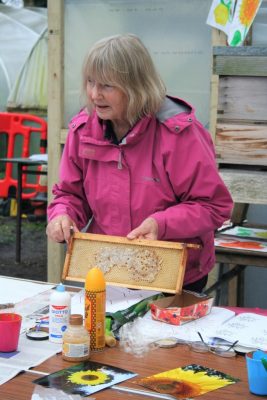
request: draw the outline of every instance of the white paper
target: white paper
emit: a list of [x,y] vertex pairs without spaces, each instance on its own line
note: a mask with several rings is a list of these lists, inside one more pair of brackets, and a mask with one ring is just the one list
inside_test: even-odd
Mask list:
[[[114,313],[119,310],[123,310],[135,304],[144,299],[149,297],[161,293],[156,291],[146,290],[134,290],[126,288],[120,287],[110,286],[108,285],[106,289],[106,312]],[[84,290],[82,290],[76,294],[72,297],[71,308],[71,312],[80,314],[84,315]]]
[[235,249],[248,250],[267,253],[267,241],[263,241],[255,240],[250,238],[246,239],[234,237],[230,237],[225,235],[225,237],[215,237],[214,242],[215,246]]
[[236,316],[234,312],[230,310],[218,307],[213,307],[210,314],[197,320],[178,326],[167,324],[157,321],[153,321],[150,313],[147,313],[142,322],[142,330],[151,336],[152,331],[155,340],[168,337],[173,337],[190,342],[201,340],[196,332],[200,332],[204,340],[209,343],[214,342],[213,338],[220,338],[232,343],[238,340],[238,346],[246,348],[257,348],[263,350],[267,350],[267,317],[252,313],[242,313]]
[[57,353],[61,351],[63,345],[49,342],[48,340],[41,341],[37,341],[31,340],[26,338],[25,334],[21,334],[19,340],[18,348],[17,352],[9,353],[0,353],[0,385],[13,377],[19,372],[30,368],[36,366],[40,364]]
[[267,350],[267,317],[260,315],[252,313],[242,313],[232,318],[216,329],[212,332],[212,336],[221,338],[228,341],[233,342],[238,339],[238,345],[246,347],[257,348],[263,350]]
[[204,317],[198,319],[187,323],[182,325],[173,325],[153,320],[149,311],[142,319],[140,318],[138,322],[141,326],[141,331],[144,338],[150,337],[151,342],[161,339],[170,337],[174,337],[187,342],[198,341],[200,340],[199,336],[197,332],[201,333],[205,341],[208,341],[210,334],[214,331],[216,327],[235,315],[233,311],[222,308],[217,307],[213,307],[210,313]]
[[224,235],[228,235],[235,236],[241,238],[250,238],[254,239],[267,240],[267,229],[252,228],[244,226],[235,226],[232,228],[226,229],[222,232],[219,234]]
[[22,371],[18,368],[14,368],[12,367],[2,366],[0,363],[0,385],[3,384],[14,377],[19,373]]
[[50,284],[32,282],[13,278],[2,277],[1,275],[0,280],[0,304],[11,303],[17,303],[45,291],[54,287],[54,285]]

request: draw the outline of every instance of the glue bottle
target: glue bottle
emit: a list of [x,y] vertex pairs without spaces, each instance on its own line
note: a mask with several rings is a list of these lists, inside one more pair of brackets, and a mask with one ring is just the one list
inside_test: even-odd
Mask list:
[[78,362],[88,360],[90,356],[90,336],[87,330],[83,325],[83,319],[82,315],[78,314],[71,314],[70,316],[69,325],[67,329],[63,335],[62,358],[68,361]]
[[56,288],[51,295],[50,299],[49,312],[49,341],[56,343],[62,343],[63,334],[66,329],[69,322],[71,299],[70,294],[65,290],[65,286],[63,284],[59,284]]
[[90,334],[91,339],[90,343],[90,347],[92,351],[99,351],[104,349],[105,345],[105,320],[106,298],[106,284],[103,272],[99,268],[93,267],[87,274],[85,284],[85,326]]

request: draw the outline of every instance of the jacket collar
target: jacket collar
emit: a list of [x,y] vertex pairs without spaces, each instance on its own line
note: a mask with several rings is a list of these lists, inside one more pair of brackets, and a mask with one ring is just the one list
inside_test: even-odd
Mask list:
[[[95,112],[94,112],[88,117],[86,122],[82,128],[80,137],[81,143],[90,143],[103,146],[118,146],[111,143],[105,136],[105,130],[103,124],[99,120]],[[152,116],[147,116],[138,121],[132,128],[124,139],[119,145],[123,145],[133,143],[137,141],[147,130],[148,126],[152,120]]]
[[[188,103],[181,99],[167,95],[160,109],[157,113],[155,117],[151,116],[147,116],[138,121],[129,132],[125,138],[119,145],[132,144],[137,142],[148,129],[149,125],[156,122],[156,120],[163,124],[171,131],[176,133],[181,131],[195,120],[194,108]],[[84,109],[70,122],[70,128],[76,130],[81,126],[80,137],[81,143],[90,143],[103,146],[117,146],[105,138],[103,125],[94,111],[89,115]]]

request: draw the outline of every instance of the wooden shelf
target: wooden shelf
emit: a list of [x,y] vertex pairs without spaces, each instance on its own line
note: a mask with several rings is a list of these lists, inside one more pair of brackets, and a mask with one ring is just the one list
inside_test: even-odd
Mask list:
[[244,46],[240,47],[216,46],[213,49],[213,73],[219,75],[251,76],[267,76],[267,47]]

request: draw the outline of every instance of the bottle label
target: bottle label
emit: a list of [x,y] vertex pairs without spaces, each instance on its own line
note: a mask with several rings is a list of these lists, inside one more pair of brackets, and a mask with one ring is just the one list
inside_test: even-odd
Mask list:
[[102,350],[105,346],[105,315],[106,295],[106,291],[98,292],[92,292],[85,290],[85,325],[86,329],[90,332],[91,340],[91,350]]
[[63,306],[52,305],[50,306],[49,327],[50,338],[58,340],[56,341],[61,341],[62,339],[63,334],[67,328],[69,317],[69,307],[65,305]]
[[76,344],[68,343],[64,343],[63,346],[62,351],[65,356],[70,357],[81,357],[88,356],[89,354],[89,343]]

